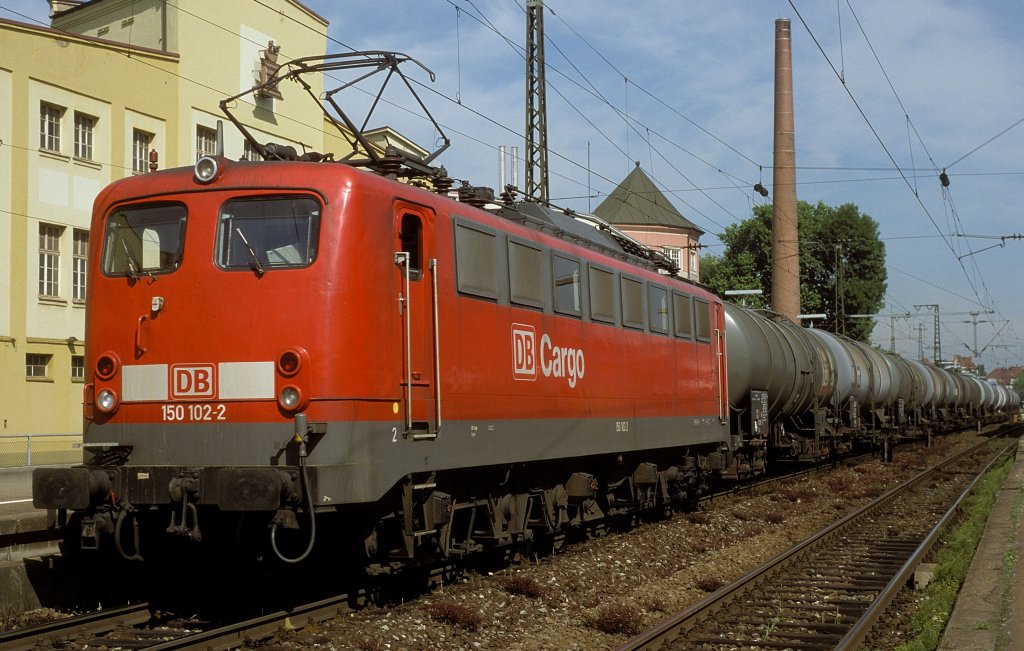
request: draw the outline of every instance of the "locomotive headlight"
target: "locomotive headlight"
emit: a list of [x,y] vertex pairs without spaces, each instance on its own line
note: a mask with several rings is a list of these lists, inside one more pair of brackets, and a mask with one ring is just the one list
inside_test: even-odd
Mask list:
[[99,410],[105,413],[110,413],[116,409],[118,402],[117,396],[115,392],[109,389],[103,389],[96,395],[96,405]]
[[197,161],[194,168],[194,177],[196,181],[203,184],[207,184],[213,181],[217,176],[219,169],[218,162],[213,158],[205,156]]
[[302,398],[301,390],[293,385],[288,385],[281,389],[278,399],[280,405],[287,410],[292,410],[296,409],[300,406]]

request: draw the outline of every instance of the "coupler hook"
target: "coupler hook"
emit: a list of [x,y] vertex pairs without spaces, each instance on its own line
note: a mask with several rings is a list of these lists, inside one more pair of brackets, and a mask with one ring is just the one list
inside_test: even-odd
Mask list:
[[[196,542],[198,542],[203,538],[198,523],[198,516],[196,506],[186,499],[182,499],[182,505],[180,526],[177,522],[177,514],[172,511],[171,516],[171,522],[167,529],[167,533],[177,534],[187,537]],[[189,526],[189,514],[191,514],[191,526]]]

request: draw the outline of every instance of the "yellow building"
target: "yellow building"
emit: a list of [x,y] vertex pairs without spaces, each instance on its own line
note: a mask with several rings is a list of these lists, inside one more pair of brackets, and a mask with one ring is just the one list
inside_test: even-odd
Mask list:
[[[148,171],[153,151],[160,168],[193,164],[199,154],[214,152],[217,120],[224,120],[224,150],[229,159],[252,155],[241,137],[224,119],[218,102],[255,86],[275,50],[279,61],[326,53],[327,22],[295,0],[217,0],[178,0],[98,0],[79,2],[51,0],[51,29],[0,19],[0,270],[0,434],[80,433],[82,384],[84,376],[84,300],[88,289],[84,272],[93,198],[103,186],[119,178]],[[257,138],[323,151],[324,116],[298,84],[284,84],[278,96],[240,98],[234,111]]]

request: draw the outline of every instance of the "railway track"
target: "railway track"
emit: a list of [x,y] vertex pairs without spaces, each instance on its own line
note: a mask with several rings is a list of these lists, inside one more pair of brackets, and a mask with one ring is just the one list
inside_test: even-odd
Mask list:
[[[348,611],[347,596],[339,596],[304,606],[292,608],[216,628],[207,622],[192,620],[163,621],[150,617],[150,607],[144,604],[107,611],[87,616],[54,622],[41,626],[0,634],[0,651],[19,649],[69,648],[69,644],[129,648],[174,649],[200,648],[207,649],[223,649],[236,648],[245,642],[263,640],[282,630],[302,627],[308,622],[330,618],[339,612]],[[763,478],[737,487],[739,492],[767,486],[778,478]],[[827,468],[822,466],[805,471],[814,473]],[[774,624],[774,629],[782,629],[781,621]],[[856,459],[847,459],[843,463],[854,463]]]
[[324,620],[350,610],[350,595],[339,595],[284,611],[280,611],[215,627],[201,621],[178,620],[166,622],[155,622],[148,603],[142,603],[64,619],[0,634],[0,651],[43,651],[47,649],[86,648],[104,648],[145,649],[149,651],[181,651],[199,648],[208,651],[234,649],[246,643],[254,643],[272,636],[279,631],[300,628],[310,623]]
[[923,472],[807,540],[676,615],[625,643],[617,651],[691,649],[788,649],[799,650],[852,649],[866,638],[872,627],[930,549],[978,479],[1017,442],[991,438]]
[[152,619],[148,603],[139,603],[52,621],[34,626],[16,629],[0,633],[0,651],[27,651],[37,649],[45,649],[47,644],[52,648],[58,648],[68,640],[73,639],[94,638],[106,635],[120,628],[140,626]]

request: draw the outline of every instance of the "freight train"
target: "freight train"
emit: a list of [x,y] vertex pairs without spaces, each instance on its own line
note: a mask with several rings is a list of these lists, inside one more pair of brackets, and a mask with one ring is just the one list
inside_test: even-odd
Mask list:
[[289,563],[305,560],[325,535],[344,535],[368,568],[381,571],[561,536],[595,523],[664,512],[692,502],[717,480],[758,474],[773,460],[816,460],[840,453],[861,441],[873,442],[997,419],[1020,409],[1017,394],[980,380],[885,354],[857,342],[728,304],[699,284],[680,277],[674,263],[598,219],[470,187],[455,189],[440,171],[421,187],[395,179],[406,170],[434,169],[395,150],[362,165],[287,152],[288,148],[251,139],[263,162],[203,157],[192,167],[123,178],[104,189],[95,200],[88,263],[83,464],[33,471],[33,504],[69,513],[69,545],[114,549],[129,560],[156,557],[175,539],[218,545]]

